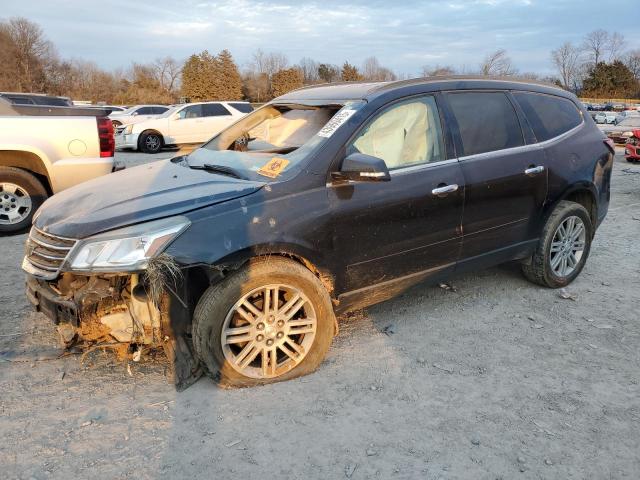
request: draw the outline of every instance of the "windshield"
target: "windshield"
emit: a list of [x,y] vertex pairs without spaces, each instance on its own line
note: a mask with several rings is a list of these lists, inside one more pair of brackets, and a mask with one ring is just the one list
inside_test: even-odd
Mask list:
[[269,104],[247,115],[223,131],[187,157],[188,164],[193,168],[201,167],[206,164],[233,168],[245,178],[266,180],[273,179],[298,171],[311,152],[321,147],[336,129],[346,122],[355,111],[362,106],[363,102],[349,102],[345,105],[324,105],[318,106],[283,104]]

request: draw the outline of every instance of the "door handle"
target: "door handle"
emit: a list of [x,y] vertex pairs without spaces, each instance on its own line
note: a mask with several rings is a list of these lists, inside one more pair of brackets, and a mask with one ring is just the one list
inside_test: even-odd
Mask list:
[[459,186],[456,184],[452,184],[450,185],[445,185],[436,187],[438,188],[433,189],[431,193],[436,196],[444,196],[450,193],[452,193],[458,190]]
[[524,173],[529,176],[534,176],[538,174],[543,172],[546,168],[543,166],[533,166],[535,167],[530,167],[526,169],[525,169]]

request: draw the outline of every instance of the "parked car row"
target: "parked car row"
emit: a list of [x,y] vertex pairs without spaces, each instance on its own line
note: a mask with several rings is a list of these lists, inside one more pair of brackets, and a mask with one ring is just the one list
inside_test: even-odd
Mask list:
[[199,102],[179,105],[168,109],[163,113],[140,121],[131,121],[116,128],[115,139],[117,148],[137,150],[150,154],[157,153],[165,146],[203,143],[254,109],[248,102]]
[[157,119],[128,125],[115,137],[144,148],[153,130],[158,144],[190,140],[197,125],[212,122],[205,130],[213,138],[190,154],[103,176],[53,196],[40,208],[29,237],[22,267],[27,274],[27,295],[34,307],[52,319],[68,346],[79,341],[117,343],[132,350],[147,347],[166,348],[179,389],[190,385],[204,370],[224,386],[249,386],[285,380],[312,372],[320,365],[336,332],[336,314],[389,299],[421,281],[439,281],[453,274],[517,259],[527,279],[547,287],[564,287],[578,277],[589,255],[592,239],[608,210],[614,148],[573,95],[558,88],[520,82],[455,77],[379,83],[358,83],[316,86],[290,92],[243,117],[247,105],[231,101],[178,106]]

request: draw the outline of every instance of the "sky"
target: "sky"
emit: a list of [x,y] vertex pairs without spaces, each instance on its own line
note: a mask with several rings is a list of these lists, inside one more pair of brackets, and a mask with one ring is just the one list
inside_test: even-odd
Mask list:
[[637,23],[625,20],[625,12],[637,17],[640,12],[640,0],[463,0],[437,1],[345,0],[299,1],[279,0],[266,1],[244,0],[158,0],[142,2],[119,0],[100,1],[86,0],[1,0],[0,18],[22,16],[39,24],[63,58],[90,60],[107,69],[127,68],[133,61],[143,63],[169,55],[181,60],[205,49],[213,53],[228,48],[241,67],[247,64],[256,50],[285,53],[292,65],[304,57],[340,65],[345,61],[358,65],[368,56],[376,56],[382,64],[398,73],[414,76],[420,73],[423,65],[452,65],[458,68],[475,69],[487,53],[504,47],[520,72],[534,72],[545,75],[553,73],[549,52],[566,41],[580,43],[585,34],[596,29],[617,31],[625,36],[629,48],[640,48],[640,30]]

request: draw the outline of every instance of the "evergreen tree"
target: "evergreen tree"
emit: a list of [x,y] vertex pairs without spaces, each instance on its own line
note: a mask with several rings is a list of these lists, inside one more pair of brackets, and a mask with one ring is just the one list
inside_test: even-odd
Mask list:
[[217,59],[220,71],[219,92],[219,100],[240,100],[243,98],[242,89],[242,79],[237,66],[230,52],[225,49],[218,54]]
[[348,62],[345,62],[342,67],[341,73],[341,77],[342,81],[363,81],[363,76],[359,72],[356,66],[352,65]]
[[583,83],[583,95],[591,97],[612,98],[626,98],[635,94],[638,90],[638,83],[630,69],[620,61],[617,60],[609,64],[602,62],[597,63],[589,72]]
[[286,93],[292,90],[300,88],[304,85],[303,80],[304,80],[302,72],[297,68],[290,68],[281,70],[273,74],[271,81],[272,91],[272,96],[277,97]]

